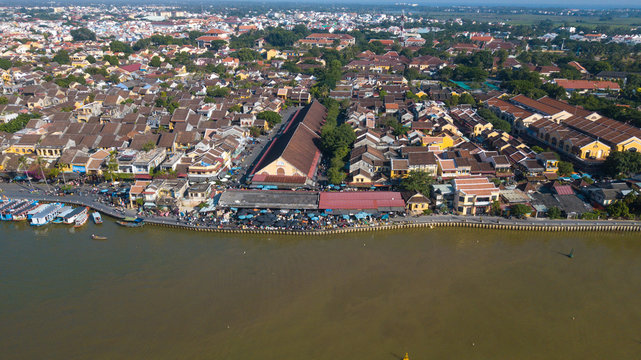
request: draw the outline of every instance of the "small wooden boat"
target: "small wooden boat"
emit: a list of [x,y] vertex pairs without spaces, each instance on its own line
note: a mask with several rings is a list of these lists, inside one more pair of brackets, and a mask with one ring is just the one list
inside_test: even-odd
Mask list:
[[92,218],[95,224],[99,224],[103,223],[102,217],[98,211],[92,213]]
[[116,223],[122,226],[127,227],[140,227],[144,225],[144,219],[139,217],[137,218],[130,217],[126,217],[121,221],[117,221]]
[[95,235],[96,234],[92,234],[91,237],[94,240],[107,240],[107,237]]
[[141,219],[140,221],[136,221],[132,222],[128,221],[117,221],[116,223],[119,225],[126,227],[132,227],[130,228],[140,227],[144,225],[144,223]]

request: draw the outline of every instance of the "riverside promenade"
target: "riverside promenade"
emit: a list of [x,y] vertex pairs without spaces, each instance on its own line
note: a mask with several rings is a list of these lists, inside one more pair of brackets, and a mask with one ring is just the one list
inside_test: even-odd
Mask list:
[[[198,231],[237,233],[272,234],[293,234],[298,235],[307,234],[318,235],[368,231],[379,231],[418,228],[455,227],[464,227],[484,229],[523,231],[606,231],[641,232],[641,221],[617,220],[584,220],[572,219],[552,220],[545,218],[508,219],[500,217],[485,216],[430,215],[428,216],[411,216],[390,218],[387,223],[348,227],[307,230],[267,229],[228,227],[210,227],[191,224],[183,220],[170,217],[142,217],[147,224]],[[58,202],[80,206],[85,206],[117,219],[137,216],[133,209],[121,210],[99,201],[98,195],[82,190],[77,194],[63,196],[49,195],[46,186],[40,185],[31,188],[22,184],[10,183],[0,183],[0,194],[9,198],[37,200],[44,202]]]

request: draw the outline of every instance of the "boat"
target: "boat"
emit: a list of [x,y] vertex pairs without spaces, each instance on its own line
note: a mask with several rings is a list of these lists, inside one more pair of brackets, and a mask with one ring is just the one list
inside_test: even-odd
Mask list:
[[17,201],[15,200],[9,200],[3,202],[0,207],[0,212],[3,212],[12,208],[16,205]]
[[85,208],[86,211],[82,213],[76,218],[74,226],[76,228],[80,227],[86,224],[87,221],[89,217],[88,210],[88,208]]
[[34,215],[40,212],[46,208],[49,204],[42,204],[40,205],[39,205],[35,208],[27,212],[27,219],[30,220],[31,220]]
[[77,207],[79,208],[74,208],[73,211],[63,216],[63,222],[67,224],[74,224],[77,218],[81,216],[82,214],[86,214],[89,210],[85,207]]
[[107,237],[95,235],[96,234],[92,234],[91,237],[94,240],[107,240]]
[[14,213],[12,219],[14,221],[22,221],[27,219],[27,216],[28,212],[38,207],[40,205],[39,204],[36,200],[29,205],[25,208],[23,209],[19,212]]
[[9,221],[13,219],[13,215],[21,212],[31,204],[31,201],[21,200],[17,202],[16,202],[15,206],[5,210],[0,213],[0,219],[4,221]]
[[52,223],[59,224],[64,222],[64,218],[75,210],[73,207],[69,206],[65,206],[56,217],[52,222]]
[[95,224],[99,224],[103,223],[102,217],[98,211],[96,211],[92,213],[92,218]]
[[117,225],[118,224],[125,227],[140,227],[144,225],[144,220],[141,218],[134,218],[129,217],[125,218],[121,221],[117,221]]
[[63,207],[63,205],[59,203],[55,203],[51,204],[47,204],[44,209],[37,213],[33,215],[30,220],[30,224],[34,226],[42,226],[47,224],[53,220],[57,216],[59,212]]

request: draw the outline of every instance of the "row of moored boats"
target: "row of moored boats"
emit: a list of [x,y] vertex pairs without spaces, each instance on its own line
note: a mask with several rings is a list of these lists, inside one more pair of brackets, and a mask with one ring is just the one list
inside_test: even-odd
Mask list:
[[59,203],[55,203],[41,204],[37,201],[29,200],[20,200],[9,199],[5,200],[0,200],[0,220],[9,221],[29,221],[32,226],[42,226],[51,223],[60,223],[74,225],[74,227],[80,227],[86,224],[90,216],[96,224],[102,223],[102,218],[99,212],[90,213],[89,207],[74,207]]

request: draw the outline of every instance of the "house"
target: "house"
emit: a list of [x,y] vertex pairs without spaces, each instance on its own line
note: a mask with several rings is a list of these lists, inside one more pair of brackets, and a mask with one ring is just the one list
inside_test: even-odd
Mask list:
[[429,209],[430,203],[429,198],[418,192],[413,193],[409,192],[404,192],[400,194],[402,195],[406,205],[406,210],[409,214],[416,215],[420,215],[424,213],[424,212]]
[[491,204],[499,199],[499,189],[485,177],[477,176],[461,179],[454,179],[452,183],[455,192],[453,208],[458,214],[467,215],[483,214],[489,211]]
[[132,162],[132,173],[136,175],[142,174],[145,175],[149,175],[151,171],[155,170],[164,160],[166,157],[166,150],[163,148],[157,148],[149,151],[142,151],[138,152]]
[[554,82],[558,85],[562,87],[568,92],[573,92],[575,91],[580,92],[611,91],[617,92],[621,90],[620,86],[618,83],[611,81],[587,80],[575,80],[559,79],[555,79]]

